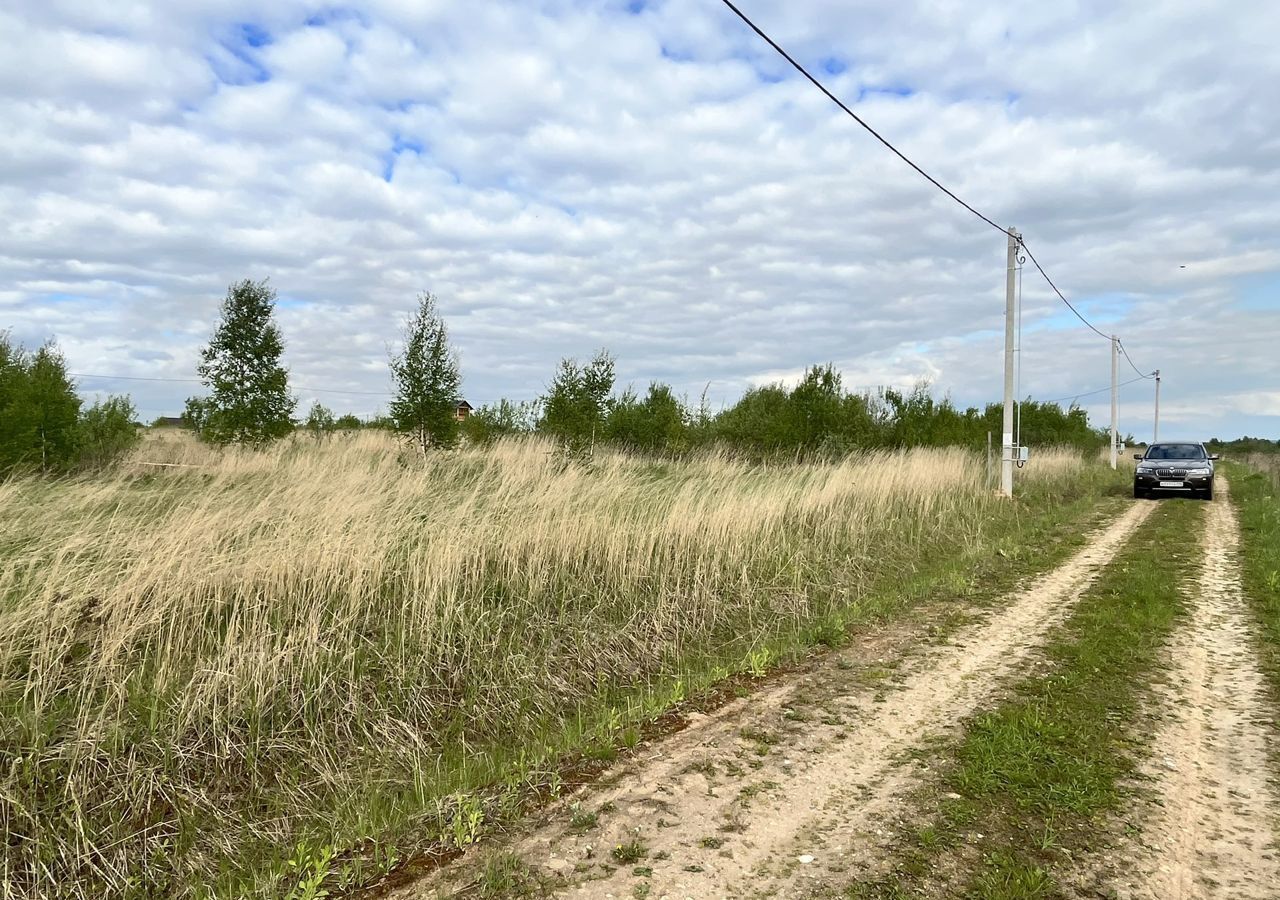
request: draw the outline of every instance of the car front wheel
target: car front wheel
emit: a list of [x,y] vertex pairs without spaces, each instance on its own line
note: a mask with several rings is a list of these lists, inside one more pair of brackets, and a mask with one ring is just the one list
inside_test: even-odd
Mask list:
[[1145,499],[1147,495],[1147,492],[1135,484],[1133,491],[1133,495],[1135,499]]
[[1201,492],[1201,496],[1205,501],[1213,501],[1214,491],[1212,482]]

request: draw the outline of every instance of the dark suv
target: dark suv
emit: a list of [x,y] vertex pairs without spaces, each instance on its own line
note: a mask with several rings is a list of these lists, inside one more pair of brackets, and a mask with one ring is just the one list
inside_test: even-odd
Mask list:
[[1155,443],[1148,447],[1145,454],[1135,454],[1134,458],[1139,461],[1135,472],[1134,498],[1145,498],[1157,493],[1179,493],[1213,500],[1214,462],[1219,456],[1208,454],[1201,443]]

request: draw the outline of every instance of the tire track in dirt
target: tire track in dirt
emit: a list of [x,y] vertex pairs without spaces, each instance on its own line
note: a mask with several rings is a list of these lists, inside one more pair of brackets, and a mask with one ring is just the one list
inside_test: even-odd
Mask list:
[[[645,896],[678,898],[807,896],[848,883],[855,874],[876,870],[887,856],[888,828],[901,799],[920,777],[908,756],[975,709],[1066,614],[1153,507],[1140,502],[1093,535],[1084,550],[1014,593],[983,621],[960,629],[946,641],[912,656],[901,670],[868,668],[866,646],[834,652],[804,676],[728,705],[626,762],[599,783],[550,809],[540,826],[507,846],[559,891],[575,897]],[[390,896],[403,899],[463,895],[476,878],[474,860],[464,860]],[[613,858],[612,849],[634,839],[644,845],[643,859]],[[576,810],[579,828],[570,827]]]
[[1202,570],[1191,591],[1192,616],[1171,641],[1172,670],[1163,701],[1168,716],[1154,743],[1156,755],[1145,767],[1145,774],[1154,780],[1160,803],[1143,831],[1143,840],[1123,895],[1153,900],[1192,900],[1196,898],[1230,898],[1234,900],[1273,900],[1280,897],[1280,852],[1277,848],[1280,805],[1269,781],[1267,743],[1275,738],[1274,716],[1252,645],[1252,625],[1241,591],[1238,557],[1239,531],[1233,508],[1226,501],[1228,486],[1218,475],[1219,500],[1209,506]]

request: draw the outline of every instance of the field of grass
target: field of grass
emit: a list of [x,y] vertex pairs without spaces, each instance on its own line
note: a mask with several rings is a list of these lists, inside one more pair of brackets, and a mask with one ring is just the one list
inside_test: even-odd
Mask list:
[[1016,546],[1026,526],[1090,506],[1122,486],[1113,474],[1068,453],[1041,453],[1022,473],[1020,500],[1003,503],[985,489],[982,459],[955,449],[876,454],[837,464],[749,465],[718,456],[664,462],[611,454],[577,464],[535,440],[417,459],[380,433],[360,433],[323,442],[296,440],[263,452],[213,450],[176,435],[153,436],[113,475],[65,480],[16,479],[0,485],[0,791],[0,824],[7,836],[0,875],[19,897],[312,897],[354,886],[397,864],[407,847],[469,844],[530,790],[555,792],[564,754],[615,746],[638,722],[735,671],[762,671],[801,647],[838,640],[846,627],[909,604],[922,579]]

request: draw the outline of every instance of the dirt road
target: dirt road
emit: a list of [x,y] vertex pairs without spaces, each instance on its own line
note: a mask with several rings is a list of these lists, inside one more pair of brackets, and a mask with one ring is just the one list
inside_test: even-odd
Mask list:
[[[909,756],[990,697],[1004,677],[1033,651],[1151,510],[1152,504],[1135,504],[1066,563],[1026,585],[981,622],[960,629],[943,643],[910,655],[898,666],[892,653],[879,660],[863,646],[833,653],[806,675],[727,706],[629,760],[595,786],[548,811],[542,823],[509,843],[509,848],[565,895],[576,897],[796,897],[846,885],[856,873],[876,871],[886,855],[879,842],[899,800],[920,780],[923,765]],[[474,859],[464,861],[392,896],[419,898],[451,896],[475,882]]]
[[1192,592],[1193,614],[1173,639],[1170,656],[1174,668],[1164,699],[1165,725],[1154,741],[1155,754],[1146,772],[1154,780],[1160,803],[1143,831],[1142,844],[1122,894],[1154,900],[1191,900],[1197,898],[1259,900],[1280,898],[1280,851],[1277,847],[1280,807],[1274,787],[1268,783],[1267,742],[1274,739],[1274,712],[1266,698],[1251,639],[1252,624],[1241,593],[1238,560],[1239,533],[1234,513],[1226,498],[1226,483],[1219,477],[1219,499],[1207,509],[1204,565]]

